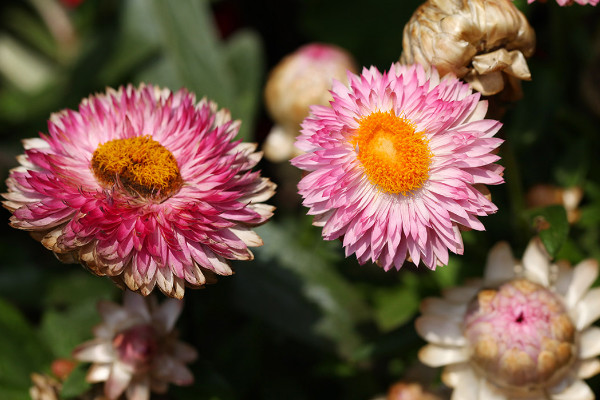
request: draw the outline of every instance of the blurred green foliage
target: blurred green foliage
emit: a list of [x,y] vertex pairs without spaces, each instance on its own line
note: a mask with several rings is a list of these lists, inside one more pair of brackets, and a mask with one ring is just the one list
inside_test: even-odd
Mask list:
[[[517,2],[537,32],[538,47],[529,64],[534,81],[524,83],[524,98],[507,109],[500,134],[506,141],[501,150],[507,184],[490,189],[500,212],[485,219],[486,232],[464,232],[465,256],[452,257],[448,266],[432,271],[407,265],[400,271],[385,272],[373,264],[359,266],[354,258],[345,259],[339,242],[324,242],[295,195],[277,194],[271,202],[279,208],[275,219],[257,230],[266,244],[255,251],[256,261],[234,264],[237,274],[203,290],[187,291],[185,311],[178,325],[183,339],[197,347],[201,357],[192,366],[197,382],[190,388],[172,388],[166,399],[367,399],[386,392],[390,384],[405,377],[419,378],[434,386],[440,385],[436,372],[419,365],[415,354],[423,343],[412,327],[421,300],[468,278],[480,276],[488,249],[499,240],[507,240],[519,257],[529,239],[538,232],[551,254],[575,263],[586,257],[600,258],[600,82],[600,9],[576,6],[560,8],[550,0],[545,4]],[[243,121],[240,138],[262,142],[271,124],[262,105],[262,90],[269,68],[301,44],[317,41],[338,44],[353,53],[361,65],[386,68],[400,57],[403,27],[420,1],[351,1],[199,0],[85,0],[77,7],[65,8],[57,1],[9,1],[0,4],[0,172],[4,178],[22,150],[20,140],[44,131],[49,113],[76,106],[83,96],[126,83],[152,82],[176,90],[182,87],[213,100]],[[0,229],[0,396],[3,400],[27,399],[31,372],[48,372],[53,358],[68,358],[74,346],[92,337],[91,329],[98,321],[94,306],[99,298],[121,299],[119,291],[108,279],[98,278],[74,265],[62,265],[28,235],[3,224]],[[527,202],[527,190],[540,183],[583,189],[579,220],[569,227],[563,207],[533,208]],[[282,187],[294,185],[299,176],[285,167],[262,161],[263,172]],[[79,367],[64,385],[63,397],[70,398],[85,390],[85,369]],[[49,5],[59,8],[70,25],[66,27],[42,14]],[[540,217],[548,224],[539,233]]]

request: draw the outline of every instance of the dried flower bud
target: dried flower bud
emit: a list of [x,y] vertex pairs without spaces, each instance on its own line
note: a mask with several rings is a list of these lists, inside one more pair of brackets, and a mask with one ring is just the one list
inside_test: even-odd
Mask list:
[[487,96],[499,93],[504,90],[507,100],[515,100],[521,97],[520,80],[530,80],[531,76],[525,59],[533,54],[535,46],[535,34],[523,14],[508,0],[428,0],[417,9],[404,29],[403,42],[403,52],[399,61],[405,64],[419,63],[426,66],[434,65],[442,75],[452,73],[470,83],[474,89]]
[[357,72],[356,64],[351,55],[341,48],[330,45],[313,43],[303,46],[285,57],[274,67],[269,76],[265,89],[265,101],[267,109],[275,124],[271,134],[267,137],[264,148],[266,158],[276,162],[286,160],[292,156],[295,149],[293,144],[296,136],[300,130],[300,124],[309,113],[309,106],[314,105],[328,105],[332,98],[329,92],[334,79],[347,83],[346,71]]
[[62,385],[56,380],[48,375],[44,375],[36,373],[32,373],[31,378],[33,385],[29,390],[29,393],[32,400],[59,400],[59,393],[61,389]]

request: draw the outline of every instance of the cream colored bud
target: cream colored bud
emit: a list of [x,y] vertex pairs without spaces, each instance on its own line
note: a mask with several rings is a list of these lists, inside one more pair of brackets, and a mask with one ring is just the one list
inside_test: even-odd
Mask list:
[[274,121],[275,125],[271,134],[267,137],[264,150],[266,159],[276,162],[286,160],[295,155],[293,143],[300,130],[300,124],[308,116],[311,105],[328,105],[332,98],[329,92],[334,79],[347,84],[347,71],[357,72],[356,63],[349,53],[338,47],[325,44],[313,43],[301,47],[281,60],[270,73],[265,88],[265,102],[267,110]]
[[521,96],[520,80],[530,80],[531,76],[525,59],[533,54],[535,47],[535,34],[524,15],[508,0],[428,0],[417,9],[404,29],[403,42],[403,51],[399,61],[404,64],[420,63],[425,66],[434,65],[442,75],[452,73],[470,83],[474,89],[487,96],[505,91],[509,100],[516,100]]
[[61,389],[62,385],[56,380],[48,375],[44,375],[36,373],[32,373],[31,378],[33,385],[29,388],[29,393],[32,400],[59,400],[59,393]]

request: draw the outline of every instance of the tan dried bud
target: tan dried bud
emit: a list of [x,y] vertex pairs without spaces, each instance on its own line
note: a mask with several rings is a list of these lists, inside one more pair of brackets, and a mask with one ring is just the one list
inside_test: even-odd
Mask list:
[[267,110],[276,124],[267,138],[264,147],[265,157],[274,162],[284,161],[294,155],[294,141],[300,130],[300,124],[308,116],[311,105],[328,105],[332,98],[329,92],[334,78],[346,84],[347,78],[346,71],[357,72],[356,63],[350,54],[337,46],[317,43],[313,43],[301,47],[281,60],[270,73],[265,88],[265,102]]
[[487,96],[503,92],[508,100],[515,100],[521,97],[520,80],[530,80],[531,76],[525,59],[533,54],[535,47],[535,34],[524,15],[514,6],[511,0],[428,0],[417,9],[404,29],[403,42],[403,52],[399,61],[404,64],[420,63],[425,66],[434,65],[442,75],[452,73],[470,83],[474,89]]
[[36,373],[32,373],[31,378],[33,385],[29,388],[29,393],[32,400],[59,400],[59,393],[61,389],[61,384],[56,380],[48,375],[44,375]]

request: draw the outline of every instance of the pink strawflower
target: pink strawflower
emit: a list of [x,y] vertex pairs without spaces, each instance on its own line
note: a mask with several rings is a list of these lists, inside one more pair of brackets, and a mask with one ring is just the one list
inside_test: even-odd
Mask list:
[[178,385],[191,385],[194,379],[192,374],[186,365],[197,358],[196,350],[188,344],[177,340],[177,333],[173,328],[182,310],[183,302],[175,299],[168,299],[159,305],[153,296],[144,297],[126,290],[123,299],[123,306],[107,301],[99,301],[98,310],[102,318],[102,323],[94,328],[95,338],[80,345],[73,352],[73,357],[80,361],[93,363],[87,373],[86,380],[91,383],[105,382],[104,393],[107,399],[114,400],[125,394],[128,400],[150,400],[150,392],[165,393],[170,383]]
[[[556,0],[559,5],[562,6],[571,5],[575,3],[582,5],[586,5],[589,4],[593,6],[596,6],[600,0]],[[528,0],[528,4],[532,3],[537,0]]]
[[474,185],[502,184],[502,167],[493,163],[500,158],[491,152],[503,141],[493,137],[501,125],[498,121],[484,119],[488,102],[479,101],[480,93],[473,93],[468,85],[449,75],[440,80],[437,70],[427,72],[419,65],[409,66],[394,64],[389,71],[382,74],[375,68],[364,69],[361,75],[348,74],[349,88],[336,81],[332,90],[333,100],[330,107],[314,106],[311,114],[305,121],[296,146],[307,153],[292,160],[294,165],[310,172],[297,185],[311,216],[315,214],[314,225],[323,226],[323,236],[327,241],[342,237],[347,256],[355,253],[361,265],[368,260],[376,261],[387,271],[393,266],[399,270],[408,256],[417,266],[421,260],[431,269],[448,262],[448,250],[462,255],[463,247],[459,226],[480,230],[485,229],[477,217],[493,213],[498,209]]
[[32,232],[33,236],[65,262],[80,262],[96,275],[108,275],[118,284],[147,295],[157,286],[167,295],[179,298],[184,296],[184,286],[200,287],[216,275],[233,274],[227,259],[251,260],[253,256],[247,246],[262,246],[261,238],[250,228],[265,222],[272,214],[273,207],[261,203],[272,196],[275,185],[252,170],[262,156],[255,151],[256,145],[233,140],[239,128],[239,121],[231,121],[229,112],[204,99],[197,103],[194,95],[182,90],[175,93],[155,87],[142,85],[138,89],[129,86],[83,99],[78,111],[66,110],[52,116],[48,124],[49,134],[24,141],[25,154],[18,158],[21,165],[11,171],[3,205],[12,212],[11,226]]

